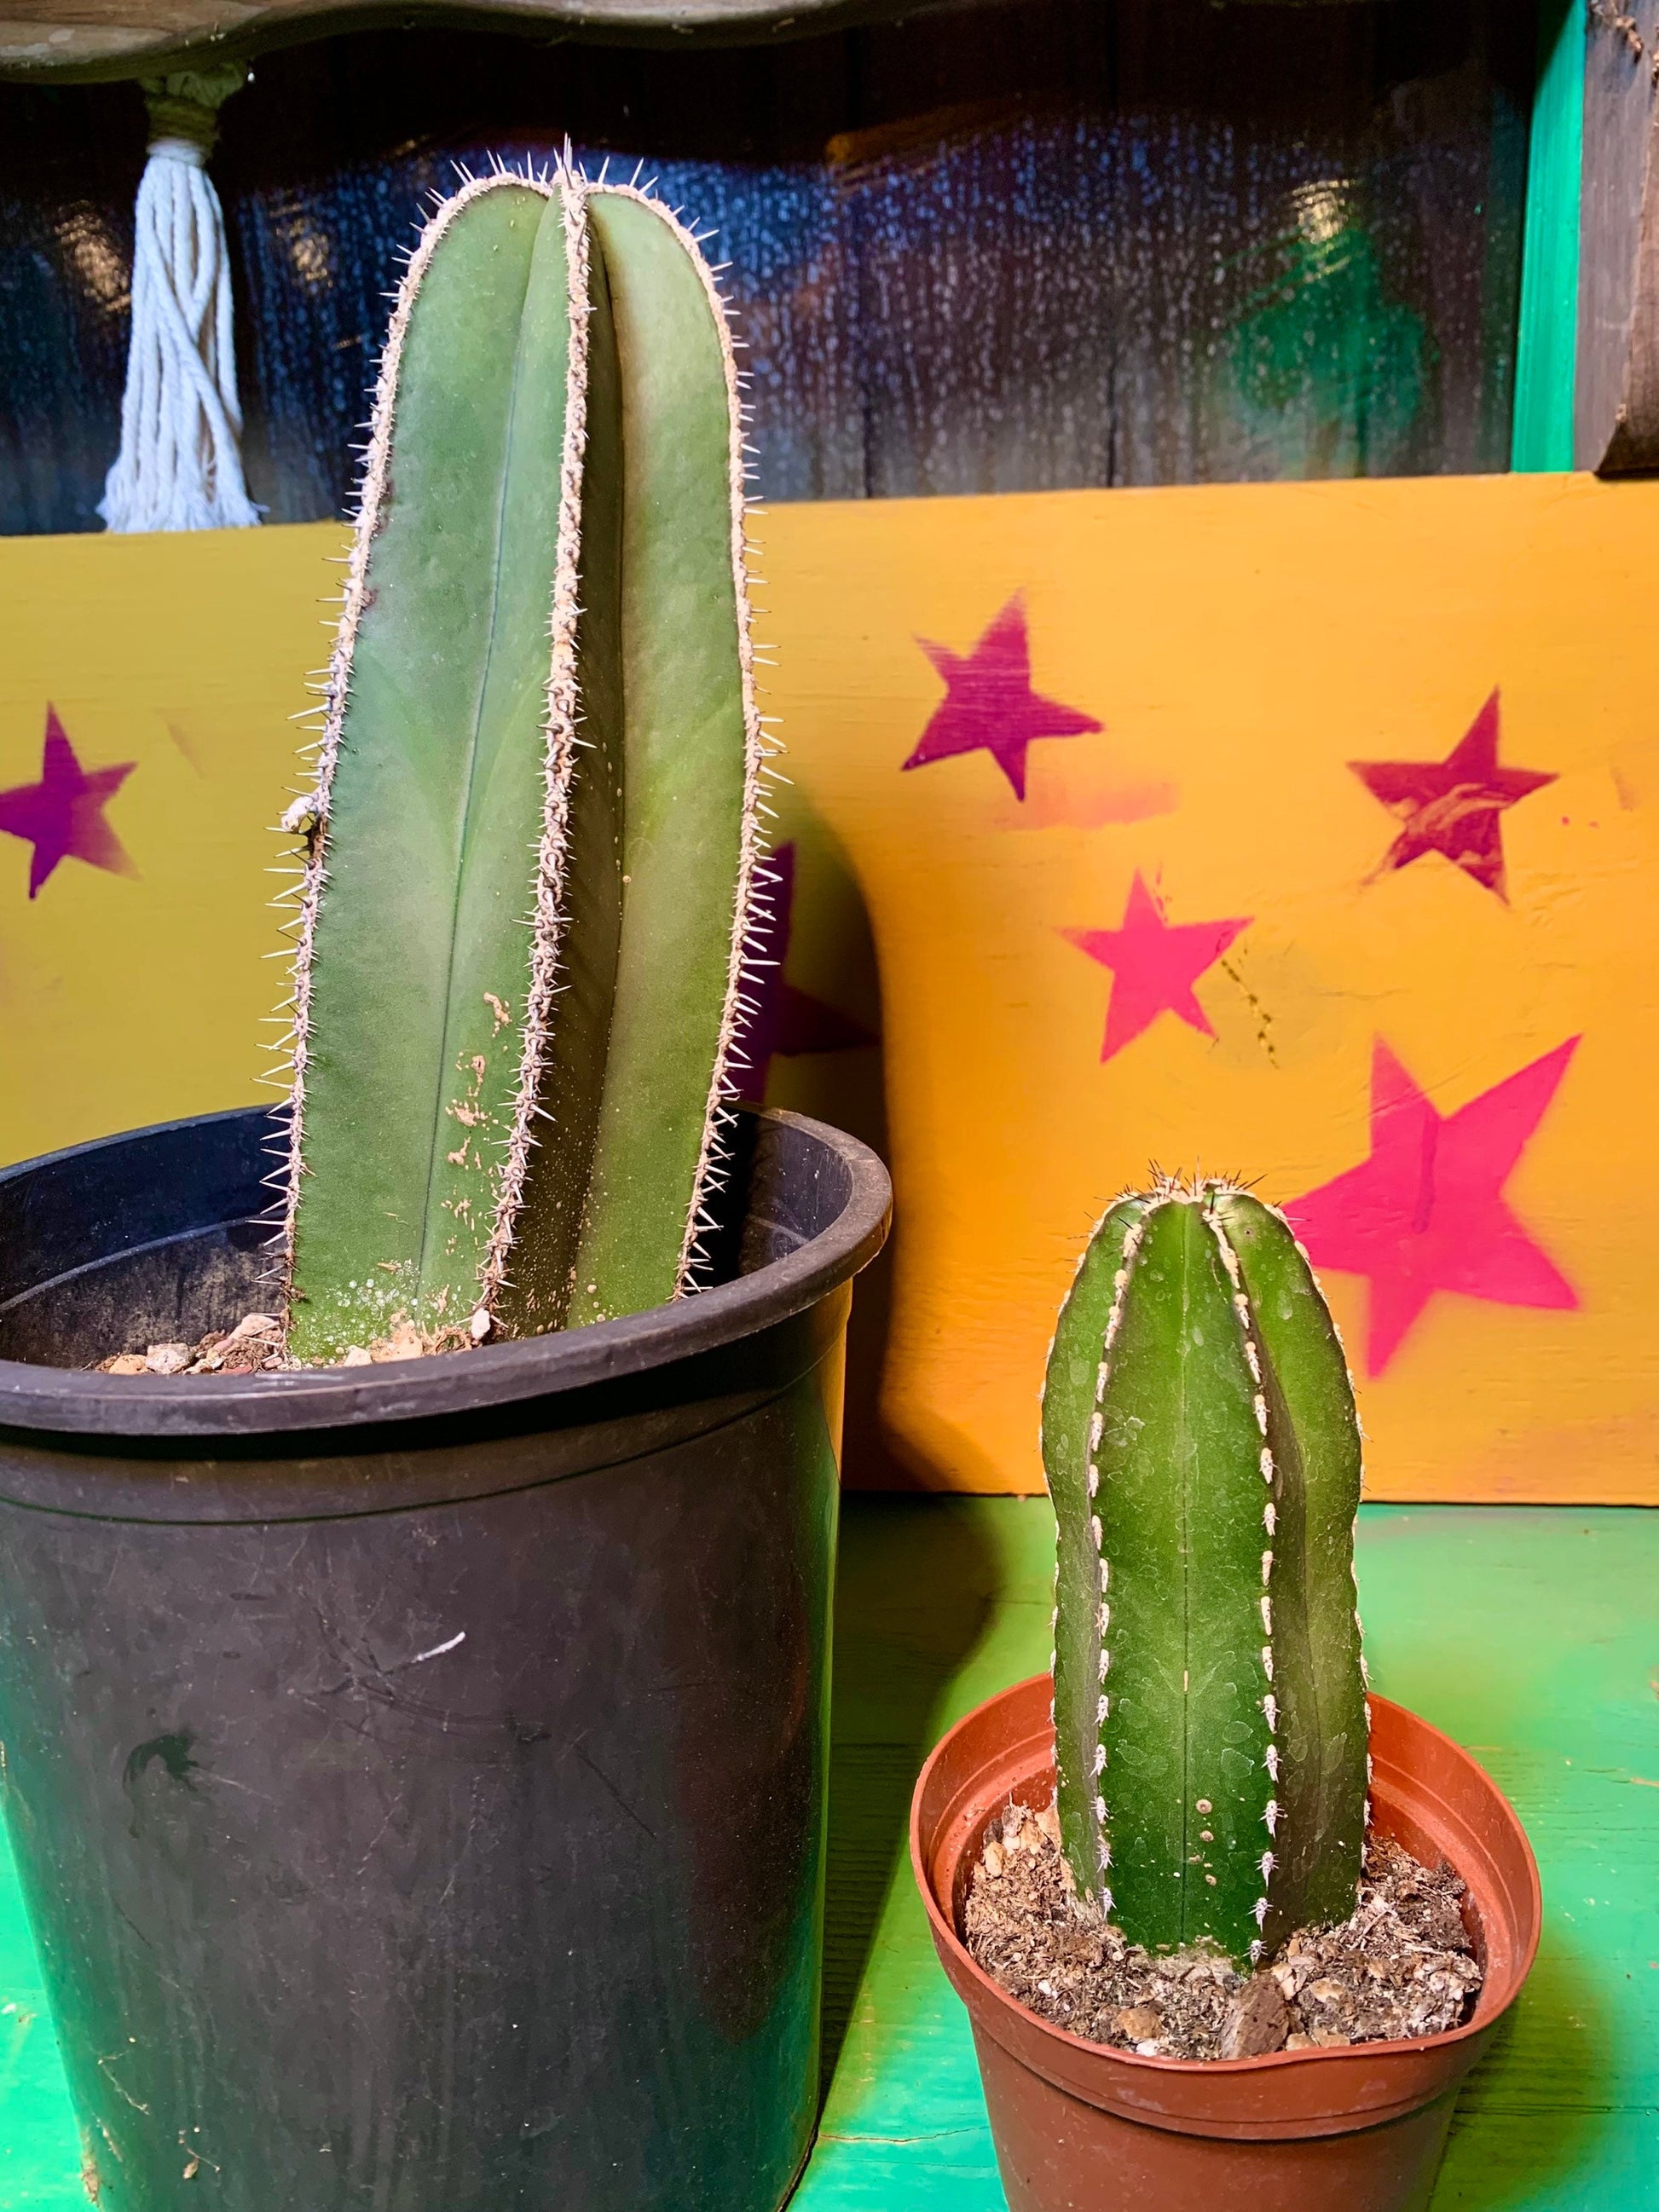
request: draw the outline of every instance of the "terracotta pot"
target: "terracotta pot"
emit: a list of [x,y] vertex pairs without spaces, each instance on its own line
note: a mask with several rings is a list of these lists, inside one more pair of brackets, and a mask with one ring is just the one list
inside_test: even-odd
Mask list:
[[1426,1863],[1449,1859],[1468,1886],[1463,1914],[1486,1974],[1474,2017],[1457,2029],[1423,2039],[1209,2063],[1141,2056],[1092,2044],[1045,2021],[1014,2000],[975,1964],[957,1934],[969,1877],[990,1823],[1011,1801],[1042,1808],[1054,1792],[1049,1680],[1045,1674],[999,1694],[960,1722],[935,1748],[919,1779],[912,1807],[911,1856],[941,1963],[970,2016],[1001,2175],[1012,2212],[1420,2212],[1427,2206],[1459,2087],[1531,1969],[1540,1930],[1540,1896],[1535,1864],[1520,1820],[1493,1784],[1462,1749],[1408,1711],[1372,1697],[1373,1822]]

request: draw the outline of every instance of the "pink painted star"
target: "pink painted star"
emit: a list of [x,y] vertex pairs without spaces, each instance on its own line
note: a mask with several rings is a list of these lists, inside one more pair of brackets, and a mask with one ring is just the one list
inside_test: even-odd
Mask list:
[[0,831],[33,843],[28,894],[33,900],[62,860],[72,857],[103,871],[131,877],[138,872],[102,811],[136,765],[131,763],[87,773],[81,766],[54,708],[48,707],[40,782],[0,791]]
[[1431,852],[1438,851],[1483,887],[1507,899],[1500,817],[1517,801],[1557,780],[1553,773],[1499,767],[1497,757],[1499,738],[1499,692],[1495,689],[1462,738],[1443,763],[1352,762],[1347,764],[1370,791],[1403,825],[1376,872],[1396,871]]
[[1066,939],[1114,974],[1101,1056],[1103,1063],[1141,1034],[1161,1012],[1170,1012],[1201,1034],[1213,1036],[1215,1030],[1192,989],[1196,980],[1224,953],[1253,918],[1243,917],[1185,925],[1169,925],[1138,871],[1130,890],[1122,923],[1117,929],[1064,929]]
[[1364,1276],[1370,1284],[1366,1372],[1381,1374],[1431,1296],[1439,1290],[1512,1306],[1571,1310],[1579,1304],[1574,1290],[1505,1203],[1502,1190],[1553,1097],[1579,1040],[1575,1036],[1443,1117],[1382,1039],[1375,1042],[1371,1086],[1371,1154],[1367,1160],[1287,1206],[1285,1210],[1315,1264]]
[[1007,779],[1018,799],[1025,799],[1027,749],[1035,740],[1100,732],[1103,724],[1090,715],[1035,693],[1031,688],[1029,643],[1023,599],[1018,594],[1002,608],[967,657],[924,639],[917,640],[947,688],[903,769],[980,750],[988,750]]

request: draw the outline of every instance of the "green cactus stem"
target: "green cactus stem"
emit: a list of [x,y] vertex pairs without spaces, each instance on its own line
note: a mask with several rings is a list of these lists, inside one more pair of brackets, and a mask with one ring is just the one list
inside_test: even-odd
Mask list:
[[1298,1925],[1344,1921],[1353,1910],[1367,1814],[1367,1716],[1352,1560],[1362,1452],[1352,1389],[1338,1335],[1309,1263],[1282,1216],[1241,1190],[1212,1181],[1190,1190],[1169,1182],[1117,1201],[1096,1229],[1060,1318],[1045,1383],[1042,1441],[1059,1532],[1054,1674],[1057,1798],[1063,1850],[1079,1894],[1098,1903],[1132,1940],[1162,1952],[1212,1942],[1240,1964],[1256,1961]]
[[343,616],[329,680],[296,935],[290,1149],[283,1168],[290,1352],[326,1361],[409,1324],[424,1339],[531,1333],[644,1309],[689,1287],[719,1162],[754,883],[763,748],[747,628],[740,410],[724,308],[695,240],[670,212],[633,189],[592,185],[564,168],[549,179],[501,174],[469,183],[428,224],[400,287],[380,379]]

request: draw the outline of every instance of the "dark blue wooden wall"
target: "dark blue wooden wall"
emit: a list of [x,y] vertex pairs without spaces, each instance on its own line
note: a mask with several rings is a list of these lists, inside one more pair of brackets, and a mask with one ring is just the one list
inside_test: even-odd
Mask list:
[[[1529,11],[1502,0],[1390,0],[1346,7],[1210,6],[1206,0],[1024,0],[763,48],[611,49],[473,32],[378,32],[271,53],[230,106],[215,168],[233,241],[249,483],[274,520],[314,519],[343,509],[388,292],[424,198],[465,163],[546,159],[568,134],[586,160],[643,161],[668,197],[714,230],[751,349],[763,489],[791,499],[1499,468],[1508,465],[1534,32]],[[143,111],[134,86],[0,88],[0,532],[89,530],[115,442],[127,323],[131,200],[143,155]]]

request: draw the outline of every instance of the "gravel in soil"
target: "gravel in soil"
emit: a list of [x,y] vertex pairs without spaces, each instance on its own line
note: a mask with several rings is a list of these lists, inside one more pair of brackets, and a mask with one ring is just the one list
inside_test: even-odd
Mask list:
[[1425,2036],[1456,2026],[1466,2017],[1482,1977],[1459,1910],[1465,1886],[1449,1865],[1429,1870],[1389,1838],[1369,1842],[1356,1913],[1339,1927],[1297,1930],[1255,1973],[1242,1976],[1218,1950],[1203,1946],[1170,1955],[1150,1955],[1075,1896],[1062,1856],[1054,1810],[1012,1805],[988,1833],[969,1887],[963,1934],[974,1960],[1024,2006],[1086,2039],[1147,2055],[1202,2060]]
[[[117,1355],[98,1363],[95,1371],[121,1375],[230,1375],[293,1370],[299,1365],[285,1351],[281,1322],[269,1315],[251,1312],[229,1331],[209,1333],[194,1343],[172,1342],[152,1343],[144,1352]],[[388,1336],[365,1346],[349,1348],[337,1364],[349,1367],[422,1358],[439,1352],[471,1348],[488,1332],[473,1322],[432,1334],[424,1334],[399,1316]]]
[[246,1374],[281,1369],[288,1365],[280,1321],[269,1315],[250,1312],[230,1331],[210,1332],[195,1343],[166,1342],[152,1344],[144,1353],[119,1354],[99,1363],[96,1371],[118,1375]]

